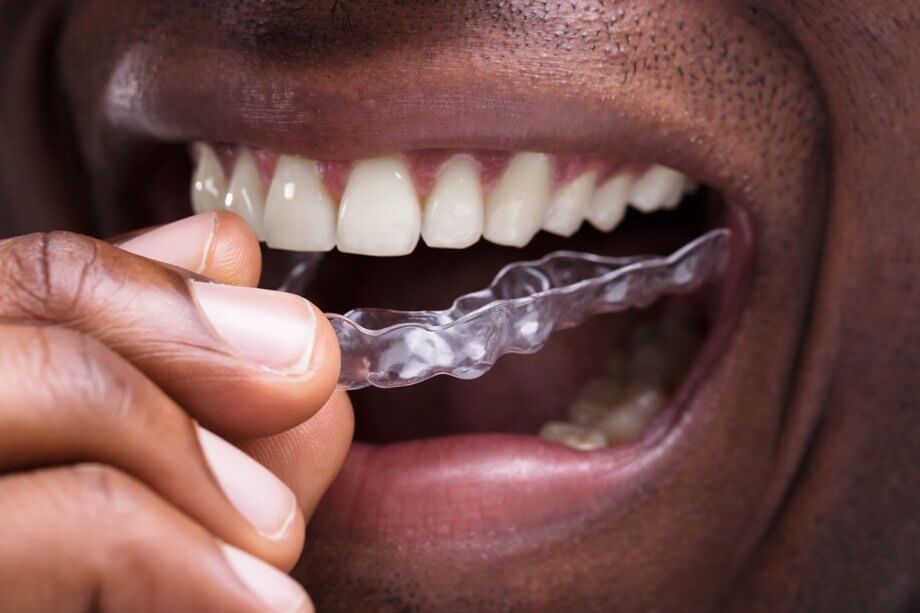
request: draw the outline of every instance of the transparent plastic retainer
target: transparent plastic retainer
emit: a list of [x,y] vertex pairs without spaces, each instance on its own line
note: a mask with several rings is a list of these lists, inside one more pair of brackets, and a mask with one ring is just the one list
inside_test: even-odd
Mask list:
[[486,373],[501,356],[512,353],[534,353],[541,349],[554,331],[574,327],[595,315],[648,306],[666,294],[690,293],[723,272],[727,260],[731,232],[720,228],[700,237],[669,256],[614,258],[561,250],[538,260],[512,263],[501,270],[487,289],[459,297],[449,309],[438,311],[404,311],[364,308],[352,310],[344,315],[327,314],[341,343],[342,361],[339,389],[355,390],[367,387],[394,388],[414,385],[441,374],[463,379],[474,379]]

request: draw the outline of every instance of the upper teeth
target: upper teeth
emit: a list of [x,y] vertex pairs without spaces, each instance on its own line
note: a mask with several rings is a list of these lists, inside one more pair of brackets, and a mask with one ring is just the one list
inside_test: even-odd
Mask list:
[[[408,168],[398,156],[359,161],[352,172],[341,201],[338,217],[337,242],[339,250],[344,252],[377,256],[395,256],[408,254],[413,251],[419,239],[421,227],[421,212],[418,200]],[[273,241],[270,236],[268,243],[271,247]]]
[[579,177],[557,191],[551,201],[544,220],[543,229],[549,232],[562,236],[569,237],[578,231],[586,217],[589,207],[594,196],[597,173],[590,171]]
[[626,209],[629,202],[634,180],[629,174],[621,174],[611,178],[596,190],[587,213],[587,219],[593,226],[602,231],[611,231],[621,222],[626,213]]
[[489,196],[486,211],[486,224],[483,236],[488,240],[497,244],[519,247],[525,246],[541,228],[549,205],[552,167],[549,158],[546,154],[523,153],[515,156],[499,182]]
[[613,174],[598,184],[598,172],[590,170],[552,191],[553,159],[544,153],[517,153],[489,193],[484,195],[479,164],[469,155],[457,155],[444,163],[424,203],[420,202],[407,162],[402,156],[390,156],[359,161],[351,171],[339,204],[329,195],[316,162],[293,156],[280,156],[266,195],[253,152],[241,147],[228,182],[214,148],[202,143],[195,146],[197,165],[192,183],[192,202],[196,212],[224,209],[238,213],[270,247],[301,251],[328,251],[337,246],[341,251],[363,255],[394,256],[412,253],[420,237],[431,247],[465,248],[482,238],[501,245],[524,247],[540,229],[562,236],[572,236],[586,220],[602,231],[611,231],[623,220],[628,204],[645,213],[675,207],[682,195],[696,186],[683,174],[661,166],[653,166],[638,176],[628,171]]
[[483,234],[484,216],[482,190],[479,170],[474,161],[465,156],[458,156],[447,163],[441,172],[426,202],[423,222],[422,237],[426,244],[432,247],[451,248],[462,248],[467,247],[479,241]]
[[253,156],[248,150],[243,149],[236,163],[233,175],[225,199],[225,208],[238,214],[249,224],[260,240],[266,240],[264,225],[265,198],[261,181]]
[[326,193],[315,163],[295,157],[286,157],[279,160],[267,199],[264,220],[265,234],[271,241],[272,246],[277,248],[302,251],[327,251],[336,247],[337,205]]

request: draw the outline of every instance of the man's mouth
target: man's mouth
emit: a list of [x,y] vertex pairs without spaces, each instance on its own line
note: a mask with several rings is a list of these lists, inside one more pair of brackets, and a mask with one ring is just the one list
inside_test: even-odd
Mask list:
[[[339,476],[312,517],[301,576],[326,605],[372,594],[377,608],[402,608],[408,603],[477,603],[584,604],[589,593],[627,609],[716,608],[726,581],[712,581],[742,565],[776,519],[808,443],[821,391],[802,384],[825,356],[811,354],[815,299],[828,212],[828,118],[819,83],[794,35],[759,6],[717,0],[695,3],[370,2],[252,3],[127,2],[119,12],[99,1],[75,4],[57,56],[101,233],[116,234],[188,214],[189,144],[211,142],[225,179],[214,200],[226,208],[225,187],[239,205],[249,184],[254,227],[259,195],[282,204],[262,211],[262,231],[278,249],[265,249],[265,286],[279,289],[299,263],[320,260],[309,283],[287,286],[333,314],[356,308],[445,309],[459,296],[485,288],[503,267],[561,250],[623,257],[672,254],[720,227],[733,235],[724,274],[691,294],[666,296],[649,307],[593,317],[576,328],[556,332],[538,354],[505,356],[479,380],[438,377],[408,388],[352,392],[357,439]],[[657,166],[674,168],[701,185],[674,207],[645,213],[631,205],[603,216],[591,205],[620,170],[635,181]],[[303,430],[267,440],[261,458],[295,484],[312,479],[310,450],[289,440]],[[529,152],[522,165],[538,167],[550,156],[549,194],[530,194],[517,205],[497,188],[513,158]],[[426,208],[445,164],[459,155],[444,202],[461,202],[426,221]],[[354,168],[371,176],[386,165],[402,164],[412,181],[377,178],[346,195]],[[398,217],[360,193],[379,191],[388,182]],[[235,173],[244,145],[250,149],[256,171]],[[348,414],[343,395],[316,417]],[[566,198],[571,202],[556,218],[538,208]],[[307,199],[301,186],[321,183],[326,195]],[[461,179],[479,169],[480,193]],[[591,191],[578,178],[595,170]],[[587,201],[586,223],[575,213]]]
[[[191,151],[196,162],[191,191],[195,211],[226,209],[240,214],[267,245],[264,284],[302,293],[328,311],[342,312],[361,307],[420,310],[445,308],[458,296],[484,287],[504,265],[562,249],[608,256],[667,255],[713,228],[728,227],[735,232],[724,277],[689,294],[668,296],[650,306],[595,317],[575,329],[557,332],[537,355],[504,357],[485,376],[468,382],[440,377],[405,389],[371,389],[350,393],[356,414],[356,444],[332,500],[365,479],[387,479],[389,492],[403,492],[411,501],[442,477],[465,498],[496,495],[517,482],[544,504],[565,475],[570,494],[599,477],[582,474],[587,465],[618,463],[641,447],[650,448],[678,423],[695,387],[717,357],[730,329],[752,253],[746,214],[682,173],[662,166],[600,157],[533,153],[427,150],[347,162],[318,161],[240,146],[197,143]],[[548,518],[528,503],[489,511],[507,527]],[[450,494],[437,504],[441,510],[459,502]],[[310,260],[310,275],[291,275]],[[456,521],[470,529],[473,517]],[[469,338],[480,344],[491,339]]]

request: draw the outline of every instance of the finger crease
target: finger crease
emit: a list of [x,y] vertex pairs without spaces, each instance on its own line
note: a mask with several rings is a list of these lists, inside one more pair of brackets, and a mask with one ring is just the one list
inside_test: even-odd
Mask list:
[[206,269],[213,248],[219,222],[217,212],[211,212],[211,227],[209,235],[203,251],[201,261],[198,268],[195,272],[198,274],[203,274]]

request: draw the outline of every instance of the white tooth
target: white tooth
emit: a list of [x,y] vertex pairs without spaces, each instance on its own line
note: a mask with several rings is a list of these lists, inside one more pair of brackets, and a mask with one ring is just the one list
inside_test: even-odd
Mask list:
[[673,208],[680,202],[687,179],[682,173],[662,166],[653,166],[637,179],[632,189],[629,200],[634,208],[646,214],[661,209]]
[[608,443],[605,435],[597,430],[564,422],[549,422],[541,428],[539,436],[545,439],[560,443],[580,451],[592,451],[606,448]]
[[551,162],[548,155],[536,153],[523,153],[515,156],[499,182],[489,195],[486,211],[486,220],[483,235],[489,241],[500,245],[524,247],[541,228],[549,203],[549,198],[551,171]]
[[582,175],[561,189],[552,197],[543,226],[543,230],[565,237],[570,237],[579,229],[583,222],[594,193],[594,188],[597,177],[596,172],[589,172]]
[[225,201],[225,208],[241,216],[248,224],[261,241],[265,239],[264,220],[265,197],[258,169],[254,158],[248,149],[242,148],[234,168],[233,175]]
[[577,425],[589,427],[594,425],[608,414],[611,407],[621,402],[624,396],[624,388],[622,384],[610,377],[603,376],[589,383],[579,393],[568,410],[568,421]]
[[484,213],[481,182],[478,168],[474,162],[465,156],[457,156],[449,161],[440,173],[426,202],[422,231],[422,237],[428,246],[442,248],[465,248],[477,242],[482,237]]
[[630,192],[633,184],[633,178],[627,173],[621,173],[606,181],[595,193],[587,214],[588,221],[597,229],[604,232],[610,232],[620,223],[625,216]]
[[195,213],[201,213],[223,209],[225,197],[228,189],[226,178],[216,153],[210,145],[198,142],[195,146],[196,168],[192,182],[192,205]]
[[634,440],[648,425],[651,421],[666,404],[667,400],[662,391],[656,387],[642,383],[636,383],[627,390],[621,402],[614,406],[609,407],[606,415],[592,424],[596,429],[603,432],[611,444],[616,444]]
[[421,223],[421,210],[408,167],[402,159],[392,156],[359,161],[351,172],[339,209],[337,237],[338,248],[342,252],[374,256],[394,256],[407,255],[414,250],[419,240]]
[[596,423],[595,427],[603,432],[611,444],[616,445],[631,441],[638,437],[647,426],[649,421],[648,417],[628,407],[624,407],[610,413]]
[[266,243],[272,248],[300,251],[328,251],[335,248],[337,207],[325,190],[315,162],[297,157],[282,156],[278,162],[266,201],[264,221]]

